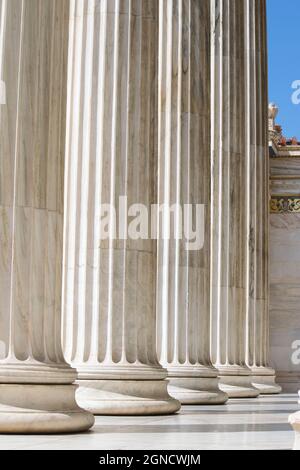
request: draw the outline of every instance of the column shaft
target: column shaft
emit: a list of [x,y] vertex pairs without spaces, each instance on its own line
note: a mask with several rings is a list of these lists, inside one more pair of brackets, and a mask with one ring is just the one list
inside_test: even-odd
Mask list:
[[212,134],[212,291],[212,316],[211,349],[213,362],[220,375],[220,387],[231,397],[256,396],[260,393],[251,385],[251,371],[246,365],[247,297],[247,191],[247,169],[245,124],[247,120],[246,95],[245,26],[247,11],[247,2],[236,0],[212,0],[212,116],[211,120]]
[[[158,321],[158,346],[160,361],[168,370],[170,382],[169,392],[183,403],[224,403],[228,397],[218,388],[217,370],[211,365],[209,344],[210,316],[210,126],[210,0],[197,1],[193,0],[160,0],[160,52],[159,111],[159,202],[161,209],[159,220],[158,271],[158,294],[157,299]],[[186,229],[188,222],[195,232],[189,241]]]
[[79,409],[75,401],[75,384],[76,372],[64,361],[61,344],[60,310],[61,302],[63,206],[64,144],[66,91],[66,64],[68,36],[68,0],[9,0],[0,2],[1,43],[0,47],[1,79],[4,83],[2,104],[0,108],[0,275],[0,432],[63,432],[88,429],[93,423],[93,416]]
[[[69,65],[70,79],[67,126],[67,150],[64,299],[64,347],[66,358],[79,369],[79,387],[77,398],[80,404],[97,414],[144,414],[169,413],[178,410],[179,403],[167,395],[166,371],[158,363],[155,344],[156,242],[149,238],[147,211],[156,200],[156,176],[157,98],[157,50],[158,2],[154,0],[78,0],[72,2]],[[146,236],[140,233],[144,227]]]
[[246,111],[247,115],[246,124],[246,141],[248,184],[247,196],[248,202],[248,252],[247,319],[248,325],[246,347],[246,362],[253,374],[252,381],[255,386],[262,393],[280,393],[281,387],[275,384],[275,371],[268,366],[269,328],[269,277],[268,273],[269,215],[269,168],[268,145],[268,88],[267,65],[266,24],[266,2],[262,0],[247,0],[245,53],[246,59]]

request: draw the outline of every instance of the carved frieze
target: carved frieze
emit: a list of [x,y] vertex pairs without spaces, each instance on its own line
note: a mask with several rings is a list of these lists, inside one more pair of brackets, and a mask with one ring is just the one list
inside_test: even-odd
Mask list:
[[300,213],[300,196],[272,196],[270,202],[270,212],[273,213]]

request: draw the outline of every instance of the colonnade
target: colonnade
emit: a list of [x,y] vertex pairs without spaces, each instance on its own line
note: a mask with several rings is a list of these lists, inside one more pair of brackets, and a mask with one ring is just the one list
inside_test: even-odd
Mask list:
[[[177,412],[182,404],[225,403],[228,397],[255,397],[262,393],[279,393],[274,374],[268,363],[268,177],[266,27],[265,0],[0,0],[0,69],[1,91],[0,120],[0,432],[51,432],[89,429],[93,423],[93,414],[164,414]],[[181,224],[186,215],[195,240],[188,240]]]

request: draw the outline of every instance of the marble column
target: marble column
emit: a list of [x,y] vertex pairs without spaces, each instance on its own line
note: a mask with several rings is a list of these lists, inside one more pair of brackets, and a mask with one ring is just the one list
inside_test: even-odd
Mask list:
[[[158,198],[161,209],[158,220],[159,227],[157,297],[158,327],[158,350],[160,362],[167,368],[170,382],[169,393],[185,404],[225,403],[227,395],[218,388],[217,370],[211,365],[209,339],[210,321],[210,109],[210,0],[160,0],[160,13],[159,134],[159,171]],[[186,239],[184,227],[192,216],[197,234],[192,243]],[[186,210],[188,203],[192,209],[190,215]]]
[[266,0],[246,0],[246,40],[245,45],[246,67],[246,143],[248,182],[247,186],[248,242],[247,264],[248,268],[247,297],[247,325],[246,348],[246,362],[253,374],[252,384],[264,394],[280,393],[281,389],[275,382],[275,372],[268,364],[269,340],[269,275],[268,270],[269,260],[268,256],[269,234],[269,183],[268,128],[268,87],[267,64],[266,23]]
[[0,109],[0,328],[0,433],[49,433],[83,431],[92,426],[94,419],[92,415],[79,408],[75,401],[75,387],[76,372],[64,360],[61,344],[61,289],[62,269],[63,183],[67,46],[68,42],[68,0],[0,0],[1,48],[1,79],[5,84],[6,91]]
[[156,293],[156,241],[141,232],[141,223],[147,233],[149,219],[141,214],[146,206],[148,211],[157,198],[156,182],[157,160],[157,98],[158,0],[78,0],[71,2],[69,65],[69,89],[67,131],[66,203],[64,273],[64,350],[66,358],[78,369],[79,375],[77,399],[82,406],[96,414],[139,415],[172,413],[179,409],[180,403],[168,395],[166,378],[167,373],[158,362],[155,343],[156,321],[155,301]]
[[246,1],[236,0],[211,0],[212,60],[212,114],[211,119],[212,141],[212,231],[211,322],[211,353],[213,362],[220,375],[220,388],[231,397],[257,397],[260,391],[252,386],[251,370],[246,364],[247,304],[247,245],[248,241],[247,222],[247,161],[245,124],[247,120],[246,98],[246,74],[245,47],[246,35],[245,20],[249,6]]

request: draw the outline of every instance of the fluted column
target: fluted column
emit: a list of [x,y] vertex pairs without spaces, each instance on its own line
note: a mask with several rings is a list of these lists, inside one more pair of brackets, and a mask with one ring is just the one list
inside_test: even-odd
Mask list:
[[[142,229],[136,219],[142,210],[141,203],[148,209],[156,200],[156,180],[157,96],[158,4],[156,0],[76,0],[71,3],[71,30],[69,60],[69,75],[70,79],[67,128],[68,134],[66,185],[67,189],[65,231],[64,317],[64,355],[79,371],[78,403],[97,414],[151,414],[170,413],[179,409],[180,404],[168,395],[166,373],[157,360],[155,339],[156,241],[136,233]],[[141,224],[145,227],[149,220],[147,215]],[[108,223],[105,231],[103,223],[106,217]],[[118,213],[125,209],[121,221]],[[114,231],[115,214],[117,235]]]
[[212,316],[211,351],[213,362],[220,375],[220,387],[231,397],[256,397],[260,392],[251,385],[251,371],[246,365],[247,301],[247,245],[248,241],[247,220],[247,161],[245,124],[247,120],[246,99],[246,72],[245,49],[246,33],[245,22],[248,10],[247,2],[239,0],[212,0],[212,117],[211,121],[212,133],[212,289]]
[[68,35],[68,0],[2,0],[0,4],[1,46],[1,78],[5,84],[6,92],[0,108],[0,322],[0,432],[5,433],[73,432],[88,429],[94,422],[93,416],[79,408],[75,401],[75,386],[76,372],[64,360],[61,344],[61,304],[64,154],[66,66]]
[[246,124],[246,143],[248,182],[247,192],[248,214],[248,250],[247,263],[248,267],[247,302],[247,319],[248,325],[246,343],[246,362],[253,374],[252,383],[263,393],[279,393],[282,388],[275,383],[275,372],[268,364],[269,334],[269,277],[268,273],[269,213],[269,167],[268,144],[268,87],[267,64],[266,23],[266,0],[246,0],[246,40],[245,44],[246,66],[246,111],[247,115]]
[[[210,0],[160,0],[160,11],[159,136],[159,203],[162,208],[159,219],[158,270],[158,294],[157,298],[158,324],[158,347],[160,362],[167,368],[170,382],[169,392],[185,404],[224,403],[228,397],[218,387],[217,370],[211,365],[209,341],[210,321],[210,107]],[[190,219],[195,233],[189,241],[184,228]]]

